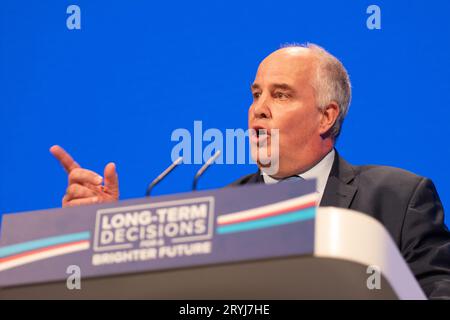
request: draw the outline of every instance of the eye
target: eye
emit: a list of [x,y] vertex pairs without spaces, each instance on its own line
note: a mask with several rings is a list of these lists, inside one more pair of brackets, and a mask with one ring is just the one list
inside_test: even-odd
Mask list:
[[254,99],[256,99],[260,97],[261,93],[259,92],[253,92],[252,94]]
[[275,92],[275,95],[274,93],[275,98],[279,99],[284,100],[289,98],[289,95],[285,93],[281,92]]

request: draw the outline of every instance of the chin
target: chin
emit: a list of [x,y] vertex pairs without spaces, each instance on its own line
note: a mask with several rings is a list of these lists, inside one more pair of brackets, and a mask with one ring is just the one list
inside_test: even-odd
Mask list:
[[271,155],[270,150],[268,151],[264,148],[265,149],[259,148],[252,148],[251,153],[252,159],[260,165],[265,166],[270,165],[271,160]]
[[276,178],[282,175],[282,174],[279,169],[279,162],[277,161],[273,161],[272,159],[268,158],[266,159],[260,159],[263,160],[267,160],[265,161],[257,161],[257,166],[258,164],[259,169],[267,174]]

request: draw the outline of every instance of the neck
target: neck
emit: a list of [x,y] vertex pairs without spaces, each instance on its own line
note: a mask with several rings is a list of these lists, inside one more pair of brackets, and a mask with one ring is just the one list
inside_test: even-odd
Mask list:
[[[280,168],[276,174],[269,174],[274,178],[279,179],[289,177],[289,176],[301,174],[309,170],[318,164],[334,147],[334,141],[330,138],[325,138],[327,139],[322,139],[318,145],[307,148],[300,154],[293,158],[289,160],[284,162],[280,159]],[[260,167],[263,172],[264,168]]]

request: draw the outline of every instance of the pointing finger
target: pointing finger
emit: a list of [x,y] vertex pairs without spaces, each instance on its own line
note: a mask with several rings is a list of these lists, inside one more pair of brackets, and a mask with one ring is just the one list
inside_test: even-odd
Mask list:
[[50,151],[55,158],[59,161],[67,173],[70,173],[73,169],[78,168],[80,168],[80,165],[76,162],[74,160],[70,155],[68,152],[67,152],[61,147],[57,145],[55,145],[50,148]]

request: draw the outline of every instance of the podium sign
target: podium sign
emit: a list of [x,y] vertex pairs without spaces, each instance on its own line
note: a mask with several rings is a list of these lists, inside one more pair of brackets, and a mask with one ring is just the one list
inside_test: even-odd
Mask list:
[[257,185],[131,200],[105,204],[3,215],[0,246],[0,288],[32,284],[67,281],[69,266],[79,267],[83,280],[95,277],[178,269],[188,267],[207,266],[282,257],[312,255],[314,251],[314,230],[317,196],[315,192],[315,181],[307,181],[300,183],[286,183],[275,185]]

